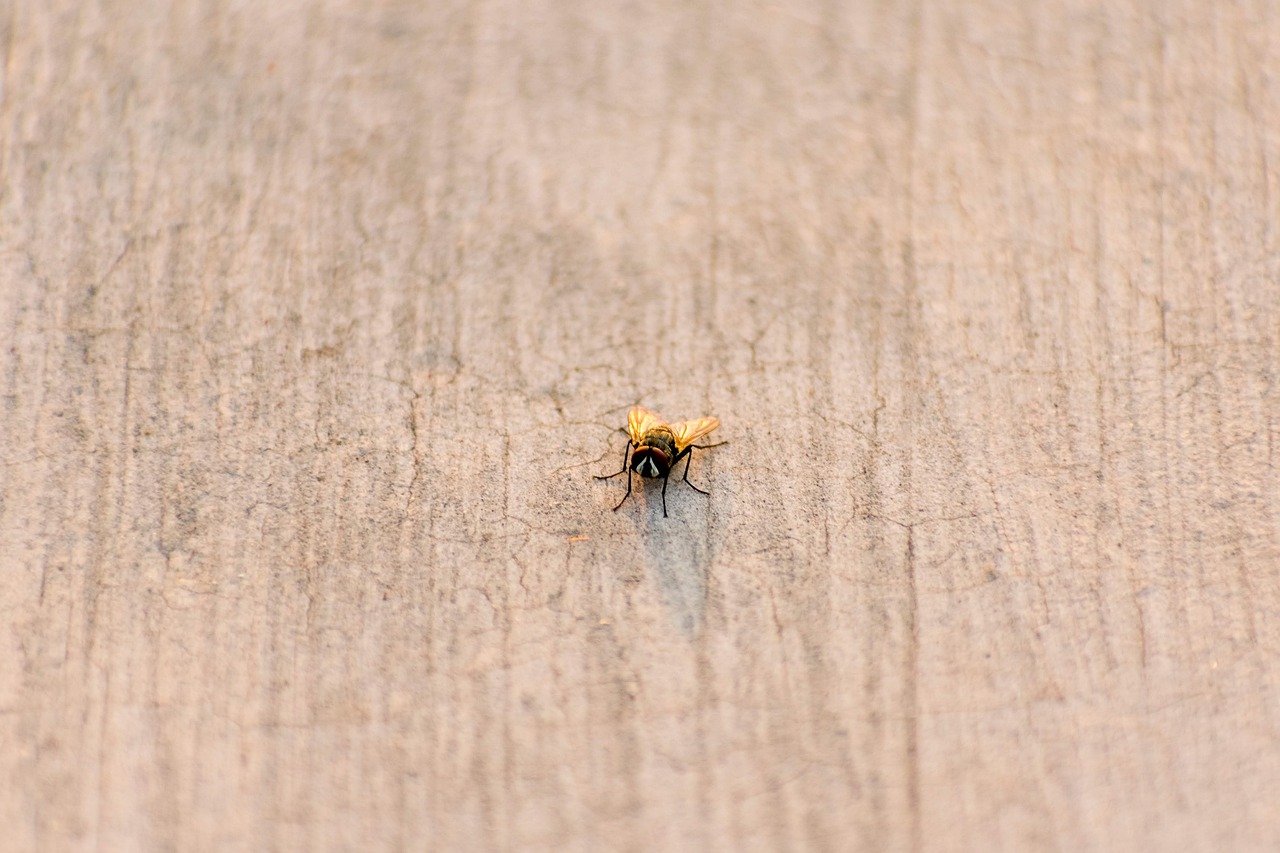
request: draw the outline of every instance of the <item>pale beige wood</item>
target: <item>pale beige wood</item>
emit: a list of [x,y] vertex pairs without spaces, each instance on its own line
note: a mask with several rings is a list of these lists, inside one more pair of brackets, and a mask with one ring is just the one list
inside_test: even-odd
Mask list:
[[[1277,470],[1280,303],[1280,13],[1268,3],[703,3],[17,3],[6,18],[0,134],[0,603],[6,627],[0,663],[0,847],[15,850],[1258,850],[1280,850],[1280,481]],[[591,479],[619,466],[625,408],[639,402],[675,418],[716,414],[729,445],[695,457],[690,475],[711,497],[672,484],[666,520],[653,485],[613,514],[624,485]]]

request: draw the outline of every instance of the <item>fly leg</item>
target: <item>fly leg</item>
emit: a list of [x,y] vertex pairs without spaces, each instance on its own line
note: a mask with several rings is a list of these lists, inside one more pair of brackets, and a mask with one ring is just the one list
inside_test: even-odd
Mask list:
[[683,481],[696,491],[705,495],[709,495],[709,492],[706,491],[699,488],[690,482],[687,477],[690,463],[691,461],[691,453],[689,453],[689,447],[683,452],[687,456],[686,461],[686,466],[683,473]]
[[628,471],[628,460],[631,447],[629,442],[624,449],[624,465],[621,470],[613,474],[601,476],[597,475],[594,479],[603,480],[610,479]]
[[675,463],[678,463],[681,456],[687,456],[686,463],[682,479],[687,484],[693,489],[698,492],[705,495],[709,495],[709,492],[698,487],[688,480],[688,473],[691,462],[691,450],[695,448],[702,449],[707,449],[720,446],[729,442],[722,442],[712,445],[691,445],[685,448],[676,458]]
[[615,511],[620,508],[630,495],[632,490],[632,485],[631,470],[628,465],[628,462],[631,446],[629,442],[624,449],[624,466],[620,471],[610,475],[600,476],[596,476],[595,479],[600,480],[605,480],[610,479],[624,473],[628,474],[628,484],[626,493],[621,501],[612,509]]

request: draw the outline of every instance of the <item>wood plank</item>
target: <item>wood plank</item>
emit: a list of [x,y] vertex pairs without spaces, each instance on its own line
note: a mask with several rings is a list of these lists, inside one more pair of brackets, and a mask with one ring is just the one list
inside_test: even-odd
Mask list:
[[[18,1],[7,16],[0,111],[0,604],[9,625],[0,665],[0,815],[12,850],[1273,850],[1279,848],[1280,594],[1279,218],[1280,16],[1267,2],[648,3],[41,3]],[[696,455],[689,475],[710,497],[672,483],[666,520],[652,483],[612,514],[625,486],[591,479],[618,468],[626,408],[638,402],[677,419],[714,413],[729,445]]]

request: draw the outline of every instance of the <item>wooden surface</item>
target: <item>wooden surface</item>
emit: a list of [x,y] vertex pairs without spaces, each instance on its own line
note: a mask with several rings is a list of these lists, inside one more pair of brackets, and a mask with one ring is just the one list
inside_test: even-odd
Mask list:
[[[17,0],[5,12],[0,130],[0,611],[0,821],[4,850],[1272,851],[1280,848],[1280,399],[1280,10],[1272,3],[869,3],[39,3]],[[665,521],[654,487],[612,514],[624,486],[591,478],[619,467],[625,409],[639,402],[675,418],[717,414],[728,445],[695,457],[690,475],[711,497],[672,485]]]

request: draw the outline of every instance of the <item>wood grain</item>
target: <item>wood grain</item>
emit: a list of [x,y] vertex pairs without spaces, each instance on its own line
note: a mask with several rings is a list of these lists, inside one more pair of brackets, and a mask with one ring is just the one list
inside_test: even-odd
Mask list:
[[[0,147],[0,610],[0,816],[7,850],[1009,850],[1280,850],[1280,475],[1280,244],[1280,13],[1268,2],[787,2],[79,3],[14,1],[5,15]],[[613,514],[623,485],[591,478],[617,469],[626,408],[638,402],[675,418],[718,415],[728,445],[696,456],[690,475],[711,497],[672,484],[666,520],[654,486]]]

